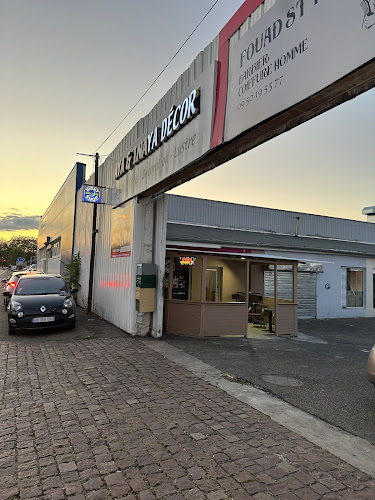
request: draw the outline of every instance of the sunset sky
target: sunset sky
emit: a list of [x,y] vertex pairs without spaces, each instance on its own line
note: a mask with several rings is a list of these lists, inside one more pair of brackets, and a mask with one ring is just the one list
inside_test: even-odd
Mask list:
[[[86,160],[76,152],[92,154],[124,117],[214,4],[212,0],[0,0],[0,39],[2,64],[0,129],[1,145],[0,164],[2,195],[0,201],[0,237],[7,238],[14,234],[36,235],[39,217],[44,213],[75,163]],[[178,194],[324,215],[366,220],[361,213],[364,206],[375,205],[374,170],[375,91],[373,90],[309,122],[174,190]],[[101,155],[109,154],[137,121],[149,111],[171,86],[197,55],[216,35],[240,6],[244,0],[219,0],[205,20],[152,89],[113,135],[99,151]],[[87,157],[87,176],[93,171],[93,161]]]

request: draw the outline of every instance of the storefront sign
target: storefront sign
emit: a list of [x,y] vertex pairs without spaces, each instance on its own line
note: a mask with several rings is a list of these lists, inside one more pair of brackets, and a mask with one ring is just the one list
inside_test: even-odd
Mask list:
[[[200,159],[210,150],[214,113],[214,107],[216,100],[217,62],[213,61],[201,71],[192,66],[182,74],[173,87],[155,105],[152,110],[135,124],[105,161],[102,167],[110,175],[113,184],[107,181],[106,186],[118,189],[121,193],[121,200],[117,204],[130,199],[150,189],[168,179],[172,185],[174,181],[174,176],[187,166]],[[167,182],[165,189],[169,190]]]
[[164,118],[160,127],[156,127],[149,133],[145,139],[141,142],[131,151],[117,163],[115,178],[119,179],[159,148],[163,143],[167,141],[196,116],[199,114],[199,90],[195,89],[184,99],[182,103],[177,106],[172,106],[167,117]]
[[375,57],[375,0],[280,0],[238,40],[232,40],[230,48],[229,79],[225,128],[225,141],[230,140],[266,119],[292,106],[318,92]]
[[101,203],[101,188],[91,185],[84,185],[83,188],[82,200],[83,202],[96,203]]
[[131,254],[133,239],[134,217],[134,204],[132,200],[124,205],[116,208],[112,210],[111,231],[111,258],[125,257],[129,257]]
[[196,262],[196,257],[179,257],[180,265],[191,266],[195,266]]

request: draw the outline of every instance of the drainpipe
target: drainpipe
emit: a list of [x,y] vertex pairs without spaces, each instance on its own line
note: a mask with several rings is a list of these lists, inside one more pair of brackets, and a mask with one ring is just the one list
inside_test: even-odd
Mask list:
[[296,218],[296,223],[295,236],[298,237],[299,235],[299,219],[300,219],[298,215]]

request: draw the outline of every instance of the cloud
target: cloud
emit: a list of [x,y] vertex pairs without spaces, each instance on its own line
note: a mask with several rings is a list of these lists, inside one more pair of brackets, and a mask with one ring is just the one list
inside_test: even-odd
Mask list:
[[28,230],[29,229],[39,229],[39,216],[22,216],[15,214],[10,214],[0,218],[0,231]]

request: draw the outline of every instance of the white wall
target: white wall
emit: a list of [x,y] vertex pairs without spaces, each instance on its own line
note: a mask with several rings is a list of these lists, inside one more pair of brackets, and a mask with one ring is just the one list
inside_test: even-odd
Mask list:
[[[164,272],[166,228],[166,211],[164,198],[157,200],[147,198],[139,200],[135,199],[129,201],[133,207],[134,222],[133,233],[133,242],[130,256],[111,258],[111,225],[114,206],[108,196],[107,203],[98,206],[96,249],[94,275],[92,309],[94,313],[132,335],[145,335],[150,332],[153,336],[161,336],[163,313],[160,303],[160,294],[162,294],[162,280],[159,275]],[[81,257],[80,290],[78,297],[78,304],[83,307],[87,307],[91,244],[93,205],[88,203],[78,203],[77,210],[77,226],[75,236],[74,253],[80,252]],[[159,274],[158,284],[160,289],[157,294],[158,312],[154,314],[152,326],[150,313],[138,315],[136,309],[135,291],[136,285],[136,267],[138,263],[153,263],[157,263]],[[110,169],[100,169],[99,185],[110,185],[113,173]],[[78,195],[79,200],[81,196],[81,190]],[[153,240],[155,236],[155,243],[153,249]],[[156,228],[154,232],[154,223]],[[92,182],[91,178],[88,183]]]
[[47,261],[47,268],[46,272],[50,273],[51,274],[60,274],[62,273],[61,269],[62,265],[61,264],[60,257],[52,257],[54,258],[49,258]]
[[[359,308],[349,308],[343,307],[344,301],[342,297],[345,292],[341,269],[351,267],[364,269],[364,280],[365,278],[366,258],[343,256],[324,256],[332,262],[332,264],[324,264],[324,273],[319,273],[317,277],[317,318],[340,318],[363,317],[367,314],[365,307]],[[364,293],[364,305],[366,302],[366,292]],[[328,283],[330,289],[325,288]]]
[[344,293],[342,279],[342,268],[364,268],[364,303],[368,308],[370,300],[372,301],[372,281],[370,285],[369,276],[374,266],[375,259],[368,259],[360,257],[350,256],[340,256],[329,254],[325,254],[276,251],[277,255],[284,256],[297,259],[303,262],[322,262],[324,268],[324,272],[317,273],[317,319],[362,317],[369,316],[375,316],[375,312],[373,308],[366,309],[366,307],[358,308],[343,308],[342,294]]

